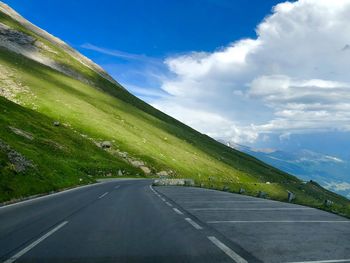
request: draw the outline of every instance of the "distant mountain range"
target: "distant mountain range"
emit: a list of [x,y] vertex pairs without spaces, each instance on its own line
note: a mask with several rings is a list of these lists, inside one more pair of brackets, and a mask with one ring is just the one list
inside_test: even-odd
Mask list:
[[339,157],[323,154],[306,149],[302,149],[292,152],[288,152],[270,148],[259,149],[238,144],[230,142],[226,142],[220,141],[230,147],[247,153],[265,162],[286,172],[294,175],[304,180],[312,180],[317,182],[326,188],[349,198],[350,198],[350,180],[348,175],[350,174],[350,161],[339,158]]

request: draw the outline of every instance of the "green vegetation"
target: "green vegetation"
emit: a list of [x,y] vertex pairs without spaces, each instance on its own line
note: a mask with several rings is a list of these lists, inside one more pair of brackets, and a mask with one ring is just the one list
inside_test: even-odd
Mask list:
[[[350,216],[350,204],[348,200],[324,189],[314,183],[305,184],[295,177],[274,168],[252,157],[221,144],[155,109],[132,95],[120,86],[105,79],[73,58],[61,48],[25,28],[20,24],[0,12],[0,21],[39,40],[55,52],[41,51],[44,55],[49,57],[73,72],[78,73],[79,78],[70,77],[51,68],[4,49],[0,49],[0,87],[13,93],[10,99],[19,103],[19,105],[0,97],[0,140],[32,162],[33,166],[22,172],[17,172],[5,151],[0,149],[0,202],[14,198],[58,189],[74,185],[92,182],[95,178],[107,175],[116,176],[120,170],[125,171],[124,176],[145,176],[141,170],[130,165],[130,160],[140,160],[153,172],[148,176],[155,176],[156,172],[165,171],[170,177],[193,178],[197,185],[203,184],[207,187],[221,189],[225,186],[235,193],[242,187],[246,189],[247,194],[256,195],[258,191],[265,191],[270,198],[285,201],[287,197],[287,190],[295,192],[297,196],[295,202],[325,209],[322,204],[326,198],[335,202],[332,211]],[[97,147],[96,142],[111,141],[113,146],[107,151]],[[14,132],[13,127],[31,135],[32,139]],[[53,121],[59,121],[62,125],[55,127]]]
[[[0,143],[10,145],[11,149],[21,153],[29,161],[33,164],[32,167],[28,167],[25,172],[17,172],[14,164],[10,162],[8,155],[0,149],[0,202],[35,194],[47,192],[86,183],[94,182],[94,176],[100,176],[106,174],[116,175],[120,169],[125,171],[125,175],[134,175],[141,172],[137,169],[115,158],[105,151],[99,148],[92,142],[85,139],[70,129],[63,126],[57,127],[53,125],[54,120],[34,111],[24,108],[5,99],[0,96]],[[14,133],[14,128],[23,133]]]

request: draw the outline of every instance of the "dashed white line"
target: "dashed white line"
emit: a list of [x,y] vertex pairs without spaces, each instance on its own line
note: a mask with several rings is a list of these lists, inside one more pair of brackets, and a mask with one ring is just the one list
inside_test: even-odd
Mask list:
[[98,197],[100,199],[106,196],[109,192],[105,192],[105,193]]
[[41,237],[23,249],[21,250],[10,258],[3,262],[6,263],[11,263],[17,260],[18,259],[30,250],[36,246],[41,242],[57,231],[69,222],[67,221],[65,221],[63,222],[57,226]]
[[350,220],[347,221],[343,220],[255,220],[241,221],[237,221],[231,220],[233,221],[207,221],[208,224],[215,224],[234,223],[350,223]]
[[290,263],[331,263],[346,262],[350,262],[350,259],[340,259],[338,260],[326,260],[312,261],[308,261],[292,262],[287,262]]
[[192,225],[195,229],[200,230],[202,229],[202,227],[194,221],[193,220],[189,218],[185,218],[186,221]]
[[172,204],[168,202],[164,202],[169,206],[172,207]]
[[116,189],[117,189],[121,186],[119,185],[118,185],[113,188]]
[[228,247],[215,237],[213,236],[208,236],[208,239],[219,248],[227,255],[237,263],[248,263],[246,260],[236,253],[231,249]]
[[179,209],[175,208],[172,209],[178,214],[183,215],[183,214]]
[[267,210],[265,211],[291,210],[314,210],[313,208],[303,207],[292,207],[288,208],[284,207],[285,208],[192,208],[188,210],[199,211],[207,211],[205,210],[212,211],[263,211]]
[[165,202],[167,201],[163,198],[160,199]]

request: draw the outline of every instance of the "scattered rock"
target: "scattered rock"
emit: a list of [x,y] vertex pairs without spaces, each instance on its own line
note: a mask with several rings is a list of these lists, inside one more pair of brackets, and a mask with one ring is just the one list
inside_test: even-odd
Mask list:
[[328,207],[332,206],[334,203],[333,201],[327,199],[324,201],[324,205]]
[[156,174],[161,177],[165,177],[169,175],[167,171],[161,171]]
[[127,158],[128,154],[127,152],[123,152],[119,151],[118,154],[120,156],[123,158]]
[[295,198],[295,194],[289,191],[288,192],[288,202],[292,202]]
[[60,126],[60,122],[59,121],[55,121],[54,120],[53,125],[57,127]]
[[244,188],[240,188],[239,190],[239,194],[241,194],[245,193],[245,189]]
[[101,144],[101,146],[103,149],[110,148],[111,148],[112,145],[110,141],[103,141]]
[[259,191],[258,193],[258,197],[261,198],[266,198],[267,197],[267,193],[263,192],[264,191]]
[[229,187],[228,186],[224,186],[223,189],[223,191],[229,191]]
[[144,162],[136,160],[131,160],[130,163],[132,166],[136,167],[140,168],[138,167],[144,166]]
[[157,185],[161,186],[170,185],[187,186],[194,186],[194,181],[191,179],[156,179],[153,183],[153,185]]
[[140,169],[146,174],[150,174],[151,172],[151,170],[146,166],[140,166]]
[[118,176],[123,176],[123,172],[120,170],[118,170]]
[[34,166],[30,160],[28,160],[22,155],[16,151],[14,150],[8,145],[2,141],[0,139],[0,151],[2,151],[6,153],[10,163],[13,165],[13,169],[18,173],[23,172],[28,168],[33,168]]

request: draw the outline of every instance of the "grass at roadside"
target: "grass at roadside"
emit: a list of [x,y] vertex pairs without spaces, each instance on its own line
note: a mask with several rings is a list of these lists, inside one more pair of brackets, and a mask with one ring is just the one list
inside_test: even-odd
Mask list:
[[[304,184],[297,178],[272,167],[248,155],[230,148],[196,131],[159,111],[132,95],[120,86],[112,83],[79,62],[62,49],[27,29],[11,18],[0,12],[0,21],[37,39],[54,51],[41,50],[42,54],[77,73],[80,77],[70,77],[42,64],[33,61],[21,55],[0,48],[0,87],[12,96],[11,100],[19,102],[20,106],[0,97],[0,140],[17,152],[31,164],[23,171],[19,171],[10,159],[9,150],[0,150],[0,201],[92,182],[101,176],[105,178],[117,176],[122,170],[124,176],[143,176],[142,171],[130,165],[126,160],[135,160],[141,162],[154,174],[161,171],[173,178],[193,178],[197,184],[204,183],[207,187],[221,189],[225,186],[236,192],[241,187],[245,188],[248,194],[255,195],[259,191],[264,191],[273,199],[286,200],[287,189],[297,194],[296,202],[316,207],[321,207],[326,198],[334,201],[333,211],[343,214],[350,214],[349,201],[342,197],[326,190],[314,183]],[[94,143],[110,140],[112,148],[105,152]],[[51,125],[55,120],[63,124],[58,127]]]
[[[141,174],[140,170],[133,167],[123,161],[117,159],[98,147],[92,142],[82,137],[69,128],[62,126],[57,127],[52,124],[54,120],[34,111],[24,108],[5,99],[0,96],[0,137],[3,144],[10,145],[11,149],[23,155],[30,164],[24,171],[18,172],[14,164],[10,162],[8,154],[5,150],[0,150],[0,202],[15,198],[47,192],[54,191],[71,186],[90,183],[95,181],[94,177],[103,174],[116,174],[120,170],[126,171],[126,175]],[[19,165],[25,161],[17,160]]]

